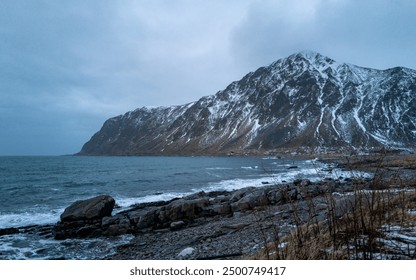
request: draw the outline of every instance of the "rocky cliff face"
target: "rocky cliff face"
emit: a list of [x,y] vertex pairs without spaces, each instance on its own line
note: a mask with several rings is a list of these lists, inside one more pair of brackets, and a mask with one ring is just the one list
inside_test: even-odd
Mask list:
[[195,102],[180,106],[149,108],[145,107],[107,120],[101,129],[83,147],[79,154],[87,155],[202,154],[225,154],[231,152],[264,152],[288,150],[303,152],[327,152],[352,150],[366,150],[383,147],[406,149],[416,149],[416,71],[400,67],[384,70],[368,69],[345,63],[338,63],[329,58],[313,52],[303,52],[294,54],[248,74],[238,81],[233,82],[225,89],[211,96],[204,97]]

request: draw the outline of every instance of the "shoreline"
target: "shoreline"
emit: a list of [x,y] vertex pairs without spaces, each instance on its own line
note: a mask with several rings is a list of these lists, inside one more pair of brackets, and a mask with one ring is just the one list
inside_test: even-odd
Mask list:
[[[292,199],[282,203],[259,205],[245,211],[234,212],[229,216],[204,217],[197,219],[181,228],[172,230],[171,228],[145,231],[137,234],[129,244],[118,247],[117,253],[104,259],[258,259],[278,258],[280,254],[267,249],[270,245],[279,241],[278,247],[283,246],[293,232],[310,223],[311,205],[314,209],[314,226],[331,220],[328,216],[332,210],[335,219],[341,219],[350,213],[351,209],[342,209],[353,198],[363,200],[362,193],[371,192],[374,187],[385,189],[389,196],[387,200],[394,200],[398,193],[409,190],[411,195],[410,200],[414,200],[416,187],[414,173],[415,156],[393,154],[385,156],[381,155],[374,162],[374,155],[357,157],[351,164],[340,157],[330,157],[322,161],[346,167],[350,164],[355,169],[367,172],[376,172],[381,180],[385,180],[385,186],[374,178],[355,181],[350,178],[345,178],[341,180],[323,180],[313,183],[307,180],[296,180],[292,183],[277,185],[270,188],[287,188],[286,193],[292,192]],[[416,259],[416,254],[410,255],[400,249],[388,248],[387,241],[385,245],[391,254],[374,257],[384,259]],[[411,227],[402,229],[402,238],[408,236],[409,240],[404,242],[408,248],[414,248],[416,253],[416,244],[412,242],[416,237],[416,227]],[[399,169],[403,178],[409,179],[402,181],[399,186],[396,181],[387,181],[388,176],[396,176]],[[409,203],[404,206],[411,213],[416,210],[416,203]],[[345,256],[333,256],[333,259],[345,259]],[[367,258],[357,253],[355,259]],[[416,226],[416,219],[414,219],[410,224]],[[329,256],[323,256],[317,259],[332,258]],[[390,233],[385,231],[386,239]],[[333,208],[328,202],[334,202]],[[289,257],[283,253],[280,257]],[[386,223],[396,224],[390,220]],[[295,257],[294,259],[303,259],[303,257]],[[383,174],[379,174],[382,169]]]
[[[202,162],[199,172],[206,177],[202,178],[193,169],[187,173],[186,169],[173,181],[164,180],[177,175],[172,172],[164,176],[163,169],[158,176],[154,176],[154,184],[149,180],[153,180],[146,174],[137,173],[124,180],[122,172],[114,172],[117,177],[113,181],[91,178],[87,181],[82,179],[74,179],[74,188],[86,183],[85,191],[80,189],[80,194],[75,193],[71,196],[66,196],[59,200],[53,198],[62,186],[64,191],[70,190],[68,185],[73,182],[69,172],[64,175],[64,179],[55,186],[55,182],[45,182],[45,191],[41,190],[42,196],[48,199],[48,205],[44,205],[42,200],[33,200],[28,196],[24,201],[20,201],[23,195],[15,198],[20,203],[27,202],[28,211],[26,213],[20,209],[13,210],[13,203],[9,203],[13,197],[6,202],[6,210],[11,209],[2,216],[0,228],[19,227],[34,225],[50,224],[59,221],[59,214],[74,200],[83,199],[102,194],[111,194],[117,201],[117,212],[121,211],[136,203],[164,200],[168,200],[201,191],[230,190],[252,186],[263,186],[263,182],[277,183],[283,181],[291,181],[301,173],[302,169],[298,162],[287,161],[288,164],[296,165],[301,168],[291,170],[290,174],[281,178],[279,174],[275,175],[272,168],[285,169],[284,165],[266,165],[274,161],[281,161],[278,159],[252,158],[241,157],[242,161],[248,163],[237,166],[240,158],[231,158],[231,168],[218,168],[214,166],[225,166],[230,159],[214,157],[212,165],[209,159],[195,160],[197,163]],[[115,185],[114,190],[98,189],[97,184],[109,186]],[[117,180],[121,180],[122,184],[126,181],[129,188],[125,192]],[[42,205],[39,212],[31,205]],[[313,169],[317,164],[308,162],[308,166]],[[192,163],[193,159],[189,158],[185,163]],[[137,163],[127,161],[131,167]],[[211,165],[204,167],[205,160]],[[179,183],[185,182],[184,187]],[[233,169],[229,173],[227,169]],[[109,164],[113,161],[108,159]],[[49,200],[48,195],[53,199]],[[172,160],[168,163],[177,161]],[[214,160],[218,159],[218,163]]]
[[[94,238],[130,235],[135,235],[128,244],[118,246],[116,253],[104,257],[97,255],[94,259],[122,260],[127,259],[261,259],[279,256],[280,249],[274,251],[267,248],[273,243],[280,248],[295,231],[305,226],[309,226],[311,221],[311,211],[313,210],[313,226],[330,225],[332,212],[338,220],[346,216],[351,209],[344,209],[344,204],[359,195],[373,192],[375,180],[370,178],[339,178],[337,179],[323,179],[317,182],[311,182],[306,179],[298,179],[288,183],[245,188],[239,190],[207,193],[201,192],[172,200],[137,204],[128,209],[98,220],[78,223],[78,225],[57,239],[57,233],[63,229],[59,224],[37,225],[5,229],[0,229],[0,236],[24,233],[51,239],[66,240],[73,238],[80,240],[88,240]],[[388,162],[382,166],[386,176],[396,174],[398,168],[409,181],[398,185],[391,184],[379,190],[387,191],[388,199],[397,197],[404,192],[415,193],[413,157],[409,160],[395,158],[394,162],[390,157]],[[354,162],[354,169],[376,172],[381,164],[365,159],[359,159]],[[413,255],[396,252],[399,259],[412,259]],[[416,212],[416,205],[408,204],[406,209],[411,213]],[[411,240],[416,237],[415,229],[410,233],[404,228]],[[332,163],[341,164],[341,159],[328,161]],[[397,167],[398,160],[402,160],[402,167]],[[317,259],[331,258],[325,254]],[[416,244],[409,242],[407,246],[414,246],[416,251]],[[398,227],[393,223],[391,227]],[[387,258],[393,258],[389,254]]]
[[[93,238],[120,236],[134,234],[133,238],[128,244],[119,246],[116,253],[105,257],[104,259],[215,259],[219,258],[236,259],[246,258],[256,252],[262,247],[265,240],[270,241],[273,235],[272,231],[260,238],[266,228],[270,228],[276,219],[285,220],[284,231],[289,232],[292,227],[293,218],[289,217],[290,207],[289,201],[298,201],[304,204],[304,198],[308,195],[313,195],[316,200],[325,203],[321,195],[329,190],[343,192],[344,184],[335,180],[331,180],[313,183],[306,179],[298,179],[291,183],[260,187],[249,187],[233,191],[220,191],[208,193],[201,192],[167,201],[140,203],[109,217],[105,217],[98,221],[82,222],[78,226],[70,225],[63,228],[62,223],[39,225],[0,229],[0,235],[30,234],[52,240],[86,240]],[[187,248],[193,248],[191,254],[179,254]],[[166,217],[164,221],[156,217],[165,212]],[[62,229],[67,232],[61,234]],[[94,259],[102,259],[98,256]]]

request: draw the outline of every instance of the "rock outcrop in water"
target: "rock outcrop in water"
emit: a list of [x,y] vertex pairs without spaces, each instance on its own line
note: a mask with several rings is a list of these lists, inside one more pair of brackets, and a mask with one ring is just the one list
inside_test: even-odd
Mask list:
[[294,54],[248,74],[238,81],[233,82],[225,89],[211,96],[203,97],[195,102],[179,106],[151,108],[144,107],[107,120],[102,127],[82,148],[79,155],[173,155],[248,153],[290,151],[319,153],[377,149],[384,147],[403,149],[416,149],[416,71],[401,67],[384,70],[376,70],[338,62],[315,52],[303,52]]

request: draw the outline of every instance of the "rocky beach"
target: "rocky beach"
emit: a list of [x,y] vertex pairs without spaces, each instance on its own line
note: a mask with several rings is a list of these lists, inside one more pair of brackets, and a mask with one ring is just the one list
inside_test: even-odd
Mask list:
[[[116,252],[109,255],[97,255],[95,259],[207,259],[308,258],[301,255],[295,256],[289,255],[291,238],[297,237],[305,247],[312,240],[326,240],[324,243],[332,249],[319,248],[319,254],[309,257],[321,259],[346,258],[368,258],[364,244],[370,242],[372,258],[381,258],[414,259],[416,255],[415,213],[416,209],[415,188],[413,177],[414,168],[412,164],[405,166],[409,161],[401,161],[402,166],[398,166],[397,161],[389,160],[389,167],[384,164],[381,173],[376,162],[370,160],[354,161],[355,167],[360,166],[373,173],[375,177],[327,178],[314,182],[304,178],[280,184],[265,181],[263,187],[250,187],[232,191],[201,192],[168,201],[162,201],[136,204],[127,209],[113,214],[118,203],[111,196],[103,195],[76,202],[66,208],[57,224],[16,228],[0,229],[0,236],[5,235],[30,234],[48,239],[77,241],[104,237],[108,238],[127,235],[133,236],[129,243],[117,247]],[[350,244],[356,236],[352,235],[345,221],[355,225],[354,217],[356,213],[361,213],[360,223],[368,223],[362,216],[369,213],[369,220],[380,219],[380,223],[372,229],[378,232],[374,237],[368,229],[356,229],[361,241],[354,244]],[[328,244],[326,237],[338,238],[350,236],[339,243]],[[348,250],[348,254],[335,255],[335,250]],[[66,259],[64,254],[60,259]]]
[[196,193],[192,195],[170,201],[164,201],[134,205],[130,209],[111,216],[115,202],[113,198],[105,195],[96,197],[83,201],[78,201],[67,208],[56,225],[34,226],[19,228],[1,229],[0,235],[26,233],[40,235],[58,240],[95,238],[103,236],[116,236],[130,233],[135,236],[131,242],[118,248],[117,253],[105,258],[112,259],[166,259],[243,258],[255,253],[274,237],[273,224],[279,222],[282,232],[289,232],[293,226],[293,218],[290,214],[291,202],[298,201],[302,217],[307,220],[306,205],[306,198],[312,197],[320,210],[319,219],[324,219],[327,206],[323,194],[329,190],[343,193],[342,188],[351,188],[351,183],[330,180],[313,184],[308,180],[298,180],[289,184],[242,189],[232,192]]

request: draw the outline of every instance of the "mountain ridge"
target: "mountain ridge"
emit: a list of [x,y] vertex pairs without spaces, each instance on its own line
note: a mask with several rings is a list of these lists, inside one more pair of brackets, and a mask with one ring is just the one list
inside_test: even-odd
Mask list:
[[301,153],[321,153],[369,150],[385,147],[414,150],[416,141],[416,71],[408,68],[396,67],[383,70],[361,67],[346,63],[339,63],[332,59],[312,51],[302,51],[276,61],[247,74],[241,79],[230,84],[224,89],[213,95],[205,96],[194,102],[182,105],[150,108],[144,107],[107,120],[102,127],[82,148],[79,155],[193,155],[239,153],[267,153],[279,151],[295,151]]

